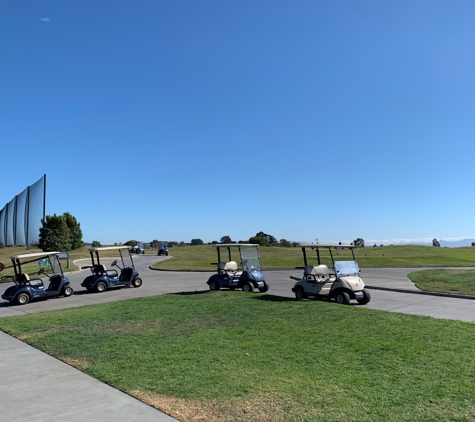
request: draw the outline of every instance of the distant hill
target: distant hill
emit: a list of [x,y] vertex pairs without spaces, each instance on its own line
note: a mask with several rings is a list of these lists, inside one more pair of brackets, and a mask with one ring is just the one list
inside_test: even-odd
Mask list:
[[[441,247],[452,247],[450,248],[459,247],[470,247],[475,240],[475,238],[467,238],[455,240],[445,240],[438,238],[437,239],[439,242]],[[392,242],[392,244],[397,245],[419,245],[432,246],[432,239],[421,241],[423,240],[406,240],[398,242]],[[378,245],[379,247],[379,242]]]
[[464,239],[455,241],[447,241],[440,239],[438,239],[441,246],[442,247],[456,247],[471,246],[473,241],[474,242],[475,242],[475,238],[466,238],[468,239]]

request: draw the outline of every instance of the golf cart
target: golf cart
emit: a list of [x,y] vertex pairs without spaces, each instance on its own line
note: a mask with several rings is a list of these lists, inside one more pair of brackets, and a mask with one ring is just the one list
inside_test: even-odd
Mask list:
[[[207,283],[211,290],[218,290],[221,288],[228,288],[232,290],[239,288],[247,292],[253,292],[255,288],[261,292],[265,292],[269,289],[269,285],[265,280],[265,276],[261,268],[260,258],[257,245],[251,244],[220,244],[216,245],[218,257],[218,263],[211,263],[217,266],[217,273],[210,277]],[[237,248],[240,255],[242,268],[238,268],[237,262],[232,260],[231,251],[233,248]],[[228,261],[224,263],[221,259],[221,253],[223,248],[227,249]]]
[[158,252],[158,256],[164,255],[168,256],[169,253],[168,248],[168,244],[166,243],[161,243]]
[[[297,281],[292,289],[297,299],[309,297],[328,300],[335,299],[336,302],[342,304],[349,304],[351,299],[355,299],[359,304],[364,305],[370,301],[370,293],[364,288],[365,284],[359,275],[360,271],[359,267],[355,259],[354,251],[355,245],[337,245],[311,244],[309,245],[301,245],[304,259],[304,272],[303,277],[291,276],[291,278]],[[349,249],[354,260],[335,260],[334,253],[340,253],[344,249]],[[331,270],[321,262],[321,249],[327,250],[333,267]],[[307,253],[308,249],[316,250],[317,266],[308,265]],[[297,267],[297,269],[302,269],[302,267]]]
[[137,254],[145,254],[144,247],[144,246],[143,242],[137,242],[137,244],[136,245],[132,247],[131,252]]
[[[54,297],[68,297],[73,294],[73,290],[67,277],[64,277],[58,256],[59,252],[43,252],[18,255],[10,257],[13,266],[7,268],[13,268],[14,275],[1,277],[1,282],[12,282],[16,285],[8,287],[2,295],[2,298],[15,304],[20,305],[27,304],[30,300],[47,299]],[[47,289],[41,277],[29,277],[33,273],[37,273],[37,276],[44,275],[48,277],[49,281]],[[46,272],[51,272],[51,276]]]
[[[102,292],[111,287],[120,287],[127,286],[140,287],[142,284],[142,279],[138,277],[139,273],[135,269],[130,251],[128,246],[118,246],[114,247],[102,247],[89,249],[92,265],[86,266],[82,266],[81,269],[91,269],[92,275],[85,278],[81,285],[91,292]],[[120,255],[120,260],[116,260],[111,263],[111,267],[117,267],[120,271],[120,276],[116,269],[107,269],[105,265],[101,264],[100,259],[100,252],[111,251],[117,251]],[[117,264],[120,261],[122,265]]]

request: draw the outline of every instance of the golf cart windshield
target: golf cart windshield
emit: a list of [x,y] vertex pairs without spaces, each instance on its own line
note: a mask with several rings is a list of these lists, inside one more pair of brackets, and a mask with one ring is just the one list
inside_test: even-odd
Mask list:
[[44,267],[46,274],[50,271],[54,274],[62,274],[62,270],[57,255],[49,255],[49,256],[39,260],[38,263],[39,268]]
[[356,261],[334,261],[334,266],[336,273],[340,276],[358,275],[360,270],[358,265]]
[[128,249],[119,249],[122,260],[124,267],[129,267],[134,268],[134,266],[132,258],[130,253]]
[[261,267],[259,255],[257,247],[256,248],[252,247],[253,248],[243,248],[240,250],[243,269],[246,270],[252,270],[254,269],[261,270]]

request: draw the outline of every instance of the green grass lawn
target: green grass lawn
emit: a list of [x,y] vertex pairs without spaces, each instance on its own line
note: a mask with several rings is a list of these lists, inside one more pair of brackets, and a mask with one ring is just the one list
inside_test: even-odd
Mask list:
[[[360,267],[390,267],[475,266],[475,248],[468,247],[464,248],[443,248],[424,246],[416,246],[407,245],[403,246],[393,246],[361,248],[354,251]],[[216,267],[210,264],[217,261],[216,247],[210,245],[169,248],[172,258],[155,264],[154,268],[185,271],[196,270],[213,271]],[[259,247],[263,270],[282,269],[293,269],[299,266],[303,266],[303,261],[301,248]],[[337,259],[351,259],[351,253],[344,249]],[[322,251],[324,263],[330,264],[329,255]],[[311,254],[311,265],[316,264],[316,253]],[[236,249],[236,255],[232,258],[239,263],[240,259]]]
[[52,312],[0,319],[0,329],[184,421],[452,421],[475,421],[475,324],[378,311],[358,306],[341,306],[334,303],[281,298],[269,295],[228,292],[206,292],[202,293],[158,296]]
[[459,269],[430,269],[410,273],[408,276],[418,288],[424,291],[468,295],[475,295],[475,270]]

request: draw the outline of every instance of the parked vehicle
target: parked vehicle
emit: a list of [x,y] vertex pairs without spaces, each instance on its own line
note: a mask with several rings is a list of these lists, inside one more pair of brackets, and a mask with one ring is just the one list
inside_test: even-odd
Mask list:
[[168,248],[168,244],[166,243],[162,243],[159,248],[158,251],[158,256],[164,255],[168,256],[169,253]]
[[[8,287],[2,295],[2,298],[10,302],[18,305],[22,305],[26,304],[32,300],[45,299],[56,297],[68,297],[73,294],[73,290],[67,277],[64,276],[58,256],[59,252],[45,252],[43,253],[34,253],[18,255],[10,257],[12,264],[14,275],[1,277],[1,282],[12,282],[16,285]],[[40,276],[44,274],[49,279],[47,288]],[[47,271],[52,274],[48,276]],[[36,277],[31,276],[36,273]]]
[[[262,270],[258,246],[251,244],[220,244],[216,245],[218,258],[218,263],[211,263],[217,266],[217,273],[211,276],[207,282],[211,290],[218,290],[221,288],[228,288],[232,290],[239,288],[250,293],[257,289],[261,292],[265,292],[269,290],[269,285],[265,280],[265,276]],[[241,268],[239,268],[237,262],[232,259],[231,249],[239,252],[241,263]],[[228,261],[226,262],[222,261],[221,256],[223,249],[227,249]]]
[[[91,265],[87,266],[82,266],[81,269],[90,269],[93,274],[85,278],[81,285],[91,292],[95,292],[99,293],[113,287],[122,287],[127,286],[140,287],[142,284],[142,280],[134,266],[130,250],[128,246],[118,246],[112,247],[89,248],[91,259]],[[101,264],[100,258],[100,254],[112,250],[117,251],[120,255],[120,260],[115,260],[111,263],[111,267],[117,267],[120,271],[120,275],[115,268],[107,269],[105,265]]]
[[[304,272],[303,277],[291,276],[292,279],[297,280],[292,289],[297,299],[307,298],[332,299],[341,304],[349,304],[352,299],[356,300],[359,304],[364,305],[370,302],[370,295],[365,286],[364,282],[359,276],[360,270],[355,258],[354,251],[355,245],[338,245],[312,244],[308,245],[301,245],[304,259]],[[353,260],[335,260],[334,253],[341,251],[348,248],[351,252]],[[322,264],[320,252],[321,249],[326,249],[329,253],[333,268],[329,269],[327,265]],[[310,249],[316,251],[317,260],[318,266],[308,265],[307,252]]]

